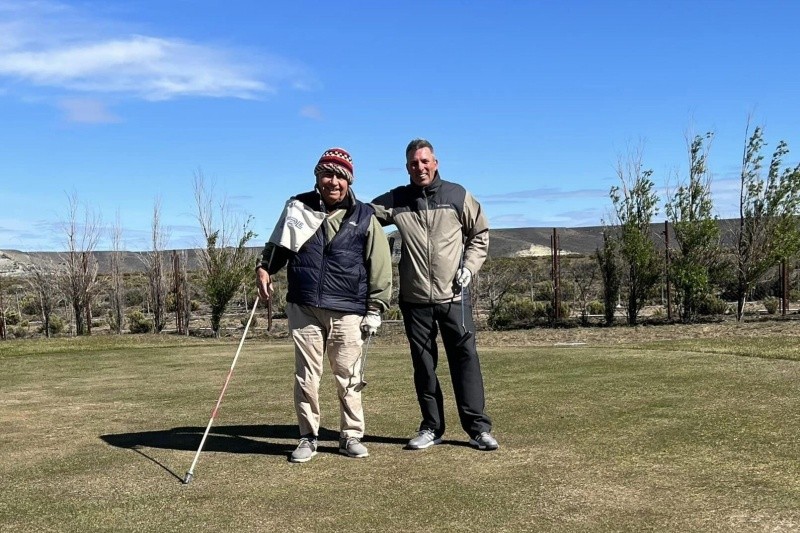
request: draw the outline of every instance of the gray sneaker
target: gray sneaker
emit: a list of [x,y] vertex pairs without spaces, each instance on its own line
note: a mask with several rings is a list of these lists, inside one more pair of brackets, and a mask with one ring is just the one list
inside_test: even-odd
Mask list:
[[488,432],[483,432],[469,440],[469,444],[474,447],[480,450],[487,451],[495,450],[499,448],[499,446],[495,438]]
[[290,457],[290,461],[296,463],[303,463],[308,461],[317,454],[317,438],[308,438],[304,437],[301,438],[297,447],[292,453]]
[[356,437],[340,438],[339,453],[346,455],[353,458],[363,458],[368,457],[369,454],[367,449],[361,442],[359,438]]
[[441,436],[437,437],[434,431],[430,429],[423,429],[418,432],[417,436],[411,439],[408,443],[407,448],[416,450],[425,449],[431,446],[442,442]]

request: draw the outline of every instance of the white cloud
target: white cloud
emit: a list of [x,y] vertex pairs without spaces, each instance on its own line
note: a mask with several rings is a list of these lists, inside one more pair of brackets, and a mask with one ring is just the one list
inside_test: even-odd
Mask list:
[[[81,93],[118,94],[152,100],[161,100],[184,96],[224,97],[249,99],[276,92],[279,87],[308,87],[314,84],[301,65],[262,53],[255,57],[240,51],[167,37],[125,33],[118,23],[94,20],[65,6],[44,2],[17,3],[0,1],[0,33],[4,36],[0,43],[0,77],[41,87],[59,88]],[[108,35],[103,26],[111,27],[115,35]]]
[[108,109],[106,104],[98,100],[82,99],[66,99],[59,102],[59,107],[64,111],[66,120],[70,122],[95,124],[100,123],[108,123],[119,122],[119,118]]
[[321,110],[317,106],[309,105],[304,107],[300,111],[300,116],[311,119],[316,120],[320,120],[323,118]]

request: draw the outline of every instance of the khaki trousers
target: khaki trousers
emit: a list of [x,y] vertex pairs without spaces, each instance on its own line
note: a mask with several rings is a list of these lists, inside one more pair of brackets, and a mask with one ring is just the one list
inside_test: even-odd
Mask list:
[[361,349],[363,342],[360,324],[363,316],[288,303],[286,308],[288,323],[295,346],[295,369],[294,400],[299,426],[300,436],[318,436],[320,424],[319,387],[323,369],[323,360],[326,353],[335,379],[340,408],[340,437],[345,438],[351,437],[364,438],[365,423],[361,394],[353,389],[360,381]]

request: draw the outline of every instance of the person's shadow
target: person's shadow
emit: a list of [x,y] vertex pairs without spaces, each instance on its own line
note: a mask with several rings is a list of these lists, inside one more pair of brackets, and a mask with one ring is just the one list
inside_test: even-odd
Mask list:
[[[297,442],[282,443],[273,440],[295,440],[299,438],[297,425],[230,425],[212,427],[203,446],[203,452],[215,452],[274,455],[289,457]],[[143,451],[143,448],[150,448],[194,451],[198,449],[206,427],[189,426],[163,430],[102,435],[98,437],[111,446],[133,450],[162,468],[181,481],[182,477]],[[318,452],[338,453],[339,432],[321,427],[318,436]],[[366,442],[404,445],[408,439],[395,437],[366,435],[362,441]]]

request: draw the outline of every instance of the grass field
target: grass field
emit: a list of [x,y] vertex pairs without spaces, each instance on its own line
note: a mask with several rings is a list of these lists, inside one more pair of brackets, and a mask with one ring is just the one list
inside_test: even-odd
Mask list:
[[370,458],[356,461],[337,454],[338,414],[331,375],[323,378],[323,427],[320,454],[307,464],[293,465],[286,460],[296,443],[296,422],[292,402],[292,349],[289,344],[248,339],[191,484],[182,484],[234,355],[238,341],[145,336],[15,341],[0,344],[0,531],[238,531],[800,531],[800,345],[794,337],[750,338],[746,336],[609,344],[597,341],[575,346],[515,346],[488,333],[479,337],[489,408],[501,449],[482,453],[466,446],[467,436],[459,429],[445,362],[440,365],[449,422],[444,444],[420,452],[402,449],[419,424],[406,347],[397,337],[377,338],[370,351],[365,400]]

